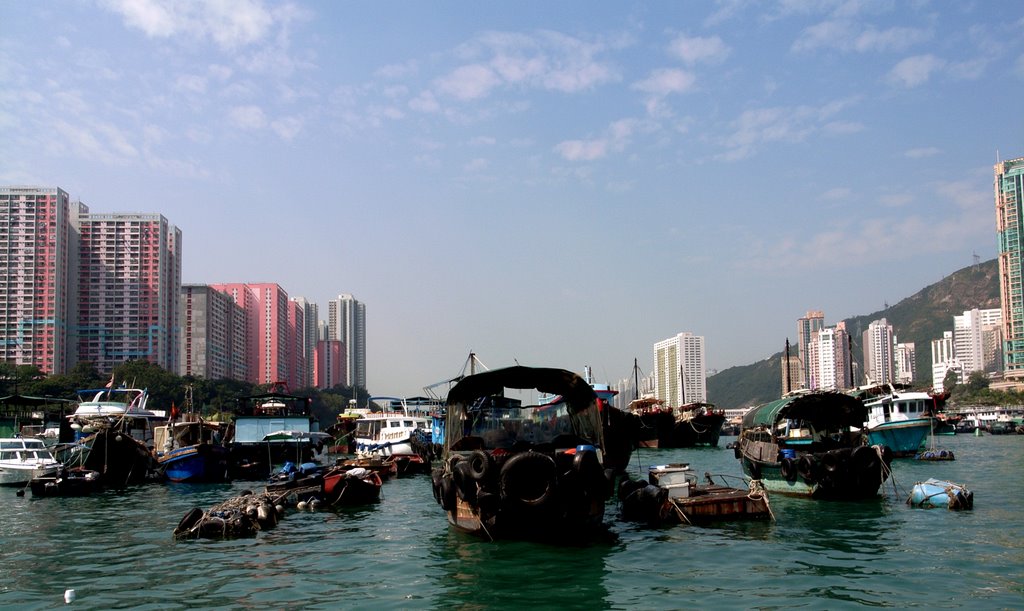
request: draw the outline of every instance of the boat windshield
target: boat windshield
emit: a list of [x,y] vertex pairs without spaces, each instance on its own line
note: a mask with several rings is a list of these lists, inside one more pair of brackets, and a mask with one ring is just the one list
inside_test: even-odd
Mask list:
[[505,397],[485,397],[464,409],[456,409],[451,412],[462,425],[452,428],[451,441],[454,450],[479,448],[512,450],[514,446],[525,444],[532,446],[551,444],[557,447],[574,447],[580,444],[599,444],[599,431],[600,421],[595,417],[597,409],[571,414],[565,401],[541,405],[521,406],[509,404]]

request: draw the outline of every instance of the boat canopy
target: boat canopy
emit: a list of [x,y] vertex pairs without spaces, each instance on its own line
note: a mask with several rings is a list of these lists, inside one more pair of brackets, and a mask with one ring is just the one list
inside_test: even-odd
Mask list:
[[821,428],[846,427],[862,427],[867,417],[867,409],[862,401],[849,395],[836,392],[808,392],[789,395],[777,400],[752,409],[743,416],[742,429],[750,429],[762,426],[770,428],[780,421],[786,419],[797,419],[814,423]]
[[535,389],[543,394],[561,396],[566,403],[570,413],[580,412],[591,406],[598,399],[595,391],[583,378],[566,370],[550,368],[534,368],[523,366],[516,366],[479,373],[466,377],[453,387],[448,395],[447,405],[466,404],[480,397],[502,395],[505,388],[522,389]]

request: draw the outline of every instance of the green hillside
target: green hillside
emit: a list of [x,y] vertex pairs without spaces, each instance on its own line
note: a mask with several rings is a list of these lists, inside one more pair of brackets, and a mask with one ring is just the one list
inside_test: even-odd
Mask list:
[[[844,322],[852,338],[854,359],[858,365],[858,371],[863,371],[862,333],[871,322],[884,317],[892,326],[900,343],[914,342],[916,351],[917,383],[922,386],[931,386],[931,341],[942,337],[943,331],[952,331],[953,317],[973,308],[983,309],[998,308],[1000,304],[997,260],[993,260],[964,268],[890,307],[870,314],[848,318]],[[779,398],[781,391],[781,351],[765,359],[749,365],[733,367],[722,371],[707,380],[708,400],[723,408],[735,408],[756,405]],[[795,332],[797,315],[793,317],[793,328]],[[784,336],[779,343],[784,346]]]

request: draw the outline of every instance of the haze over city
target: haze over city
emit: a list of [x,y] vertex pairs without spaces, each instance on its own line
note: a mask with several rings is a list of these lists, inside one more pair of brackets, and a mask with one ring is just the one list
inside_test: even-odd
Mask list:
[[779,351],[806,310],[822,310],[828,324],[895,303],[951,272],[996,254],[993,163],[1024,154],[1024,4],[1009,1],[968,3],[831,1],[656,3],[174,2],[84,1],[2,4],[0,123],[7,139],[0,157],[0,184],[60,186],[95,211],[160,213],[183,231],[184,283],[273,282],[326,308],[327,300],[347,292],[366,305],[368,389],[375,394],[414,395],[425,385],[456,375],[471,349],[490,367],[519,364],[593,370],[599,382],[631,376],[634,357],[649,372],[653,343],[684,331],[704,336],[711,370],[751,363]]

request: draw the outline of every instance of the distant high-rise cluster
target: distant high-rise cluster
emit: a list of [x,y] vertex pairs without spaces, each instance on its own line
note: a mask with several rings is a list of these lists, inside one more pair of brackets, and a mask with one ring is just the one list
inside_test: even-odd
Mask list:
[[301,297],[291,298],[277,283],[182,284],[182,232],[159,213],[96,213],[58,187],[0,186],[0,360],[19,365],[31,365],[48,374],[65,373],[81,361],[91,361],[101,373],[111,371],[117,364],[134,359],[147,360],[171,372],[211,379],[235,379],[261,384],[284,382],[293,388],[366,384],[365,305],[348,294],[330,302],[331,323],[323,326],[329,337],[321,337],[317,305]]

